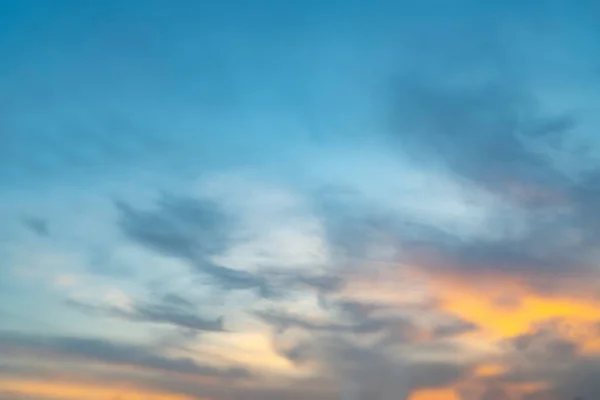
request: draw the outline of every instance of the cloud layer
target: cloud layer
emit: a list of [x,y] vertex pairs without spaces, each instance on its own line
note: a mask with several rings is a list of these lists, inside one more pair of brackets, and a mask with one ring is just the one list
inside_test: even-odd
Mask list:
[[0,167],[0,399],[154,399],[201,400],[272,399],[415,400],[446,399],[474,400],[594,398],[600,393],[595,377],[600,373],[600,277],[597,262],[600,227],[598,212],[597,75],[595,5],[554,2],[542,8],[528,3],[458,1],[452,8],[433,2],[314,2],[291,4],[267,1],[251,6],[235,0],[222,5],[152,2],[81,4],[30,2],[25,5],[0,5],[0,48],[8,60],[0,75],[1,131]]

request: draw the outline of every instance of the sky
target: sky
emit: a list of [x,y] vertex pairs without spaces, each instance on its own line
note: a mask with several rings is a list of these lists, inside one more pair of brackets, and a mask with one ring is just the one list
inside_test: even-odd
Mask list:
[[600,395],[600,136],[600,7],[593,1],[511,1],[297,0],[147,1],[1,0],[0,5],[0,385],[0,400],[525,400],[594,399]]

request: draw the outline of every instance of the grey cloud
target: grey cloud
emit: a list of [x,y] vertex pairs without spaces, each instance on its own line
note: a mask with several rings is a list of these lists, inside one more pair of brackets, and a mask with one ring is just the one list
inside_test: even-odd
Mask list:
[[120,343],[99,339],[75,337],[45,336],[37,336],[11,332],[1,332],[0,337],[0,349],[15,351],[35,352],[41,355],[49,353],[62,355],[84,360],[120,365],[136,366],[153,370],[168,372],[177,372],[203,376],[219,376],[233,378],[250,376],[250,372],[242,368],[236,367],[225,369],[220,369],[211,366],[200,364],[190,358],[165,356],[158,353],[156,349],[132,344]]
[[309,364],[314,365],[321,369],[323,375],[332,375],[342,380],[340,385],[344,386],[351,383],[355,388],[355,398],[361,399],[374,398],[380,398],[385,394],[389,395],[394,391],[401,399],[405,393],[407,389],[404,377],[405,369],[402,364],[375,349],[370,349],[355,345],[351,341],[344,339],[339,336],[335,337],[320,335],[311,335],[311,338],[280,349],[281,354],[293,361],[300,364]]
[[277,332],[284,332],[288,329],[293,328],[297,328],[311,332],[324,332],[340,334],[348,333],[365,334],[381,332],[386,330],[390,330],[392,326],[392,322],[387,319],[369,319],[358,323],[336,322],[315,322],[299,316],[283,312],[267,311],[256,312],[257,317],[276,328]]
[[314,322],[302,317],[282,312],[276,312],[272,311],[255,313],[260,319],[275,327],[280,333],[291,328],[297,328],[312,332],[324,332],[341,334],[345,333],[350,334],[352,333],[360,335],[378,333],[388,331],[396,331],[398,327],[405,323],[396,319],[386,318],[371,318],[356,322]]
[[34,233],[40,236],[44,237],[49,235],[49,231],[48,222],[44,219],[37,217],[28,217],[23,219],[24,225]]
[[313,322],[300,316],[296,316],[285,312],[267,311],[259,311],[254,314],[261,320],[275,327],[279,332],[284,331],[290,328],[300,328],[305,330],[314,331],[342,332],[350,329],[348,327],[342,324],[327,322]]
[[445,387],[457,381],[468,372],[470,366],[451,363],[437,362],[412,361],[393,355],[391,352],[374,347],[359,346],[348,340],[322,336],[318,336],[286,349],[285,353],[294,361],[304,363],[315,363],[320,366],[329,374],[333,373],[357,385],[361,393],[357,398],[364,399],[395,395],[400,399],[409,393],[420,389]]
[[478,329],[477,325],[471,322],[457,318],[450,322],[442,323],[436,325],[433,330],[433,335],[434,339],[440,339],[454,336],[474,331]]
[[221,332],[225,331],[224,326],[224,318],[220,317],[214,320],[210,320],[199,316],[189,311],[182,311],[173,307],[159,304],[140,304],[135,309],[134,313],[130,315],[131,318],[146,321],[162,323],[166,323],[186,328],[202,331],[206,331]]
[[527,334],[516,337],[513,342],[515,347],[520,354],[532,361],[541,362],[545,361],[549,362],[558,361],[562,362],[575,358],[578,346],[572,341],[556,338],[546,339],[541,337],[539,333],[534,334]]
[[523,397],[526,399],[563,398],[574,398],[579,395],[585,398],[595,398],[600,392],[600,386],[594,378],[600,370],[600,358],[593,356],[586,356],[580,352],[581,344],[578,340],[565,339],[563,335],[571,330],[567,321],[559,320],[550,320],[533,327],[530,332],[522,334],[508,340],[504,359],[508,362],[509,370],[500,376],[488,379],[487,385],[491,388],[501,387],[505,384],[536,382],[546,382],[549,388]]
[[569,330],[569,324],[559,319],[554,320],[545,321],[532,329],[530,332],[521,334],[509,340],[508,345],[513,351],[517,359],[525,361],[529,363],[546,365],[557,364],[561,364],[572,361],[578,357],[579,346],[577,342],[563,337],[563,333]]
[[368,262],[370,256],[369,251],[371,246],[378,243],[385,236],[395,236],[399,244],[400,222],[398,216],[380,207],[375,207],[371,204],[358,192],[338,187],[327,187],[312,194],[313,208],[316,214],[320,219],[324,228],[327,242],[333,253],[336,262],[346,269],[354,265],[362,266],[364,262]]
[[582,358],[554,380],[554,386],[551,392],[561,398],[572,398],[579,397],[583,399],[596,399],[600,394],[600,383],[598,379],[600,372],[600,358],[596,357],[591,357],[587,358]]
[[440,162],[458,175],[499,194],[506,194],[507,184],[514,182],[546,188],[558,188],[568,183],[567,176],[558,168],[547,152],[547,139],[569,135],[574,123],[566,123],[564,116],[548,117],[541,114],[534,99],[526,93],[514,82],[506,80],[481,84],[452,86],[426,77],[421,80],[417,78],[398,85],[397,102],[398,137],[404,148],[414,157],[423,157],[431,162]]
[[600,393],[600,384],[597,379],[600,373],[600,358],[596,357],[580,357],[572,361],[562,368],[546,368],[540,367],[541,371],[534,375],[530,374],[525,378],[517,382],[530,382],[534,380],[547,382],[549,387],[546,389],[530,393],[523,397],[524,400],[541,400],[550,398],[569,399],[596,399]]
[[323,295],[340,289],[343,285],[343,278],[337,274],[327,274],[313,275],[300,271],[283,271],[264,269],[252,273],[217,264],[211,259],[221,254],[234,245],[235,221],[224,211],[220,205],[212,201],[202,200],[165,195],[157,203],[156,208],[149,210],[140,210],[121,202],[116,203],[119,213],[119,224],[125,235],[135,242],[155,252],[182,259],[200,274],[198,282],[207,283],[224,290],[252,290],[264,298],[284,298],[290,291],[308,289],[315,290]]
[[389,311],[392,307],[388,305],[358,301],[339,300],[333,304],[342,316],[356,322],[363,322],[376,317],[375,314],[386,311]]
[[[408,393],[420,389],[445,387],[457,381],[466,374],[470,367],[466,365],[440,362],[422,362],[412,361],[389,346],[399,344],[412,349],[410,334],[415,328],[409,319],[385,315],[386,307],[373,304],[343,301],[332,304],[328,322],[315,322],[297,315],[275,311],[257,313],[259,317],[274,327],[273,344],[278,353],[297,365],[310,365],[319,369],[324,376],[335,376],[342,380],[341,385],[352,382],[356,387],[355,399],[386,398],[393,396],[404,398]],[[298,328],[308,333],[303,340],[292,334],[286,335],[287,328]],[[355,339],[361,338],[374,333],[369,345],[361,345]],[[440,339],[461,330],[457,327],[438,334]]]
[[210,262],[196,261],[194,264],[198,270],[207,275],[219,287],[229,290],[240,290],[253,289],[257,290],[259,294],[265,297],[276,295],[274,287],[272,288],[267,278],[259,273],[252,273],[214,264]]
[[[409,247],[405,256],[411,261],[418,261],[430,267],[450,267],[471,272],[486,271],[558,275],[563,272],[576,270],[585,274],[592,270],[600,233],[599,209],[600,191],[596,190],[600,166],[580,152],[578,144],[584,140],[578,136],[576,116],[570,115],[545,115],[540,106],[525,84],[503,77],[485,83],[449,84],[438,78],[412,76],[395,85],[394,111],[395,115],[394,142],[398,145],[399,153],[407,154],[422,167],[437,169],[443,168],[467,189],[472,188],[483,189],[501,201],[504,207],[493,210],[499,215],[492,223],[500,238],[467,240],[457,235],[445,233],[437,226],[425,226],[417,238],[407,241],[406,236],[413,237],[414,227],[399,227],[405,247],[417,246],[438,257],[433,264],[421,259]],[[509,232],[515,218],[526,227],[518,235]],[[354,202],[346,207],[352,209]],[[349,227],[353,221],[346,221]]]
[[150,210],[139,210],[121,202],[116,203],[119,212],[119,223],[122,230],[130,239],[151,250],[162,254],[182,259],[188,263],[196,270],[210,279],[218,286],[228,290],[255,289],[267,297],[270,293],[269,284],[264,276],[214,264],[210,259],[229,248],[232,242],[232,220],[216,202],[165,195],[158,201],[157,208]]
[[355,318],[367,317],[371,315],[375,312],[387,308],[384,306],[379,304],[373,303],[368,303],[356,301],[341,300],[337,304],[341,311],[347,313]]
[[486,389],[481,398],[481,400],[510,400],[510,397],[507,392],[500,387],[496,386],[491,386],[487,388]]
[[134,303],[131,309],[126,309],[100,305],[90,304],[79,301],[72,300],[67,300],[67,304],[88,313],[90,312],[122,318],[134,321],[148,322],[171,325],[181,328],[198,331],[217,332],[225,332],[223,316],[215,319],[211,319],[201,315],[190,301],[177,295],[170,294],[165,296],[156,296],[156,298],[149,301],[142,301]]
[[206,397],[218,400],[278,400],[282,399],[297,400],[303,400],[307,398],[318,400],[338,400],[339,398],[336,388],[330,381],[321,379],[304,379],[286,380],[282,378],[281,384],[273,386],[267,385],[250,385],[243,387],[238,387],[234,385],[217,385],[206,382],[199,383],[190,381],[177,380],[160,377],[155,377],[149,384],[153,386],[172,393],[178,393],[190,396],[194,398],[199,398]]
[[352,301],[331,302],[328,308],[328,321],[313,321],[303,316],[280,310],[259,311],[255,313],[257,317],[275,328],[279,333],[291,328],[298,328],[310,332],[324,332],[332,334],[349,334],[364,335],[380,333],[390,336],[406,338],[408,333],[413,327],[408,319],[397,316],[376,315],[375,312],[386,308],[383,306]]
[[468,371],[468,366],[458,364],[439,362],[420,362],[410,364],[408,371],[408,379],[413,390],[425,388],[438,388],[447,386],[459,380]]
[[158,202],[156,210],[138,210],[122,202],[115,203],[120,213],[119,223],[121,228],[126,235],[137,242],[160,253],[188,260],[195,260],[217,254],[227,248],[230,239],[228,226],[230,221],[219,206],[212,201],[176,197],[165,195]]
[[292,277],[292,281],[296,281],[298,284],[306,286],[310,288],[314,288],[320,293],[324,294],[327,293],[334,292],[342,288],[344,284],[344,280],[342,276],[338,275],[328,274],[330,275],[308,275],[299,273]]

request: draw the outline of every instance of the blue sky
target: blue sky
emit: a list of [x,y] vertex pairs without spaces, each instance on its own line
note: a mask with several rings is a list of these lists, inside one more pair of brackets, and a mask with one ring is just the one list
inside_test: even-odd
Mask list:
[[0,399],[236,399],[450,399],[473,400],[593,398],[600,390],[592,377],[600,371],[600,285],[598,265],[598,90],[600,82],[598,7],[592,2],[384,1],[100,1],[0,1],[0,249]]

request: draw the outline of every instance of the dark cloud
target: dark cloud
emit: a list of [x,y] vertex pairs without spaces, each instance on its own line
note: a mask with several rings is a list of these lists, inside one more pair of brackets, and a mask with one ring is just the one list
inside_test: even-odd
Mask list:
[[459,335],[477,330],[478,326],[472,322],[463,320],[455,317],[452,321],[439,323],[433,328],[432,335],[434,339],[441,339],[445,338]]
[[[481,190],[495,197],[502,206],[492,210],[497,216],[489,225],[496,231],[495,238],[466,239],[456,234],[445,232],[438,226],[424,226],[417,238],[413,235],[414,227],[399,227],[407,259],[431,267],[446,267],[473,272],[529,273],[556,276],[577,270],[583,274],[590,273],[593,269],[600,232],[599,208],[600,191],[596,190],[599,173],[597,163],[580,151],[583,140],[578,134],[577,116],[567,114],[547,115],[524,82],[502,77],[485,82],[449,83],[451,76],[440,77],[411,77],[399,80],[395,86],[394,105],[394,140],[402,154],[406,154],[422,167],[444,172],[467,190]],[[425,252],[430,259],[419,259]],[[351,226],[354,222],[346,221],[345,226]],[[515,220],[521,227],[516,229]]]
[[280,332],[286,331],[287,329],[296,328],[311,332],[324,332],[342,334],[356,334],[361,335],[396,331],[403,326],[406,322],[397,318],[391,318],[377,317],[366,319],[360,321],[340,322],[332,322],[329,319],[325,322],[316,322],[303,317],[283,312],[267,311],[265,312],[257,312],[256,314],[260,319],[273,326]]
[[133,319],[138,319],[144,321],[162,323],[166,323],[186,328],[202,331],[224,332],[223,316],[213,320],[207,319],[196,314],[188,310],[185,311],[173,306],[162,304],[139,304],[130,316]]
[[562,338],[555,333],[547,330],[539,330],[535,332],[520,335],[510,340],[517,354],[528,362],[537,363],[554,363],[572,360],[577,356],[578,346],[575,342]]
[[[582,336],[573,336],[575,332],[568,320],[554,319],[542,322],[532,327],[529,332],[507,339],[503,359],[509,368],[507,372],[499,376],[487,378],[485,384],[487,385],[490,398],[503,398],[501,388],[508,384],[526,384],[532,382],[541,382],[546,384],[548,388],[539,391],[530,393],[522,398],[529,400],[537,400],[561,398],[573,399],[578,396],[585,398],[596,398],[600,393],[600,386],[595,378],[600,372],[600,358],[594,355],[587,355],[581,350],[585,340],[597,338],[590,330]],[[579,328],[585,327],[578,324]]]
[[[430,222],[415,219],[412,215],[386,209],[380,205],[368,200],[365,195],[339,189],[330,189],[315,196],[315,207],[323,223],[329,244],[334,250],[336,261],[346,268],[353,266],[368,268],[374,272],[379,268],[388,268],[401,262],[434,269],[463,270],[468,273],[500,272],[505,273],[544,273],[555,274],[565,270],[565,266],[583,269],[590,267],[584,260],[585,253],[578,253],[583,247],[568,238],[578,226],[571,217],[554,210],[548,214],[525,213],[519,222],[527,225],[525,234],[515,235],[501,235],[505,225],[510,225],[516,208],[510,207],[499,217],[497,229],[498,233],[495,238],[479,237],[471,239]],[[370,246],[385,243],[394,247],[395,251],[391,258],[383,259],[378,254],[375,258],[369,253]],[[504,223],[502,218],[509,218]]]
[[559,376],[555,378],[552,391],[558,398],[572,398],[579,397],[583,399],[596,399],[600,394],[600,383],[598,377],[600,373],[600,357],[583,357],[567,369]]
[[359,335],[382,334],[387,337],[400,337],[405,338],[414,327],[410,320],[396,315],[383,315],[380,311],[385,311],[386,307],[379,305],[342,300],[330,303],[327,308],[328,312],[325,320],[316,321],[301,315],[278,309],[273,309],[266,311],[258,311],[254,314],[261,320],[275,328],[277,332],[282,333],[289,329],[295,328],[314,333],[322,332],[336,335],[349,334]]
[[119,211],[119,223],[122,230],[129,238],[152,251],[184,260],[210,280],[216,286],[226,290],[235,290],[254,289],[266,297],[273,294],[267,278],[261,275],[229,268],[212,262],[212,258],[228,249],[232,242],[232,232],[233,221],[218,204],[212,201],[187,198],[164,195],[158,202],[156,208],[151,210],[139,210],[121,202],[115,203]]
[[44,237],[49,235],[48,222],[44,219],[36,217],[27,217],[23,219],[24,225],[34,233],[40,236]]
[[411,388],[413,390],[428,388],[440,388],[448,386],[457,381],[467,373],[468,367],[463,365],[444,362],[418,362],[410,364],[407,373]]
[[530,331],[506,340],[504,360],[508,363],[509,370],[497,378],[495,384],[509,383],[546,382],[553,382],[575,363],[580,359],[579,351],[580,345],[574,340],[565,338],[565,333],[569,328],[565,321],[557,320],[550,320],[533,327]]
[[[331,382],[321,379],[306,379],[288,380],[282,376],[277,385],[272,386],[267,384],[235,385],[228,375],[220,376],[202,376],[218,379],[199,379],[198,374],[178,373],[162,370],[147,370],[142,373],[136,369],[106,368],[90,368],[93,373],[92,377],[88,374],[87,366],[80,363],[52,363],[51,371],[28,364],[24,366],[15,352],[8,361],[15,363],[20,369],[14,374],[8,375],[0,368],[0,376],[9,379],[15,376],[22,378],[55,380],[64,381],[64,377],[68,376],[75,385],[81,377],[86,385],[106,387],[112,387],[117,395],[121,386],[129,387],[134,386],[144,391],[145,388],[151,391],[157,390],[161,393],[179,394],[188,396],[192,398],[208,398],[217,400],[246,399],[262,400],[267,399],[276,400],[281,399],[300,400],[308,397],[320,400],[331,400],[338,399],[337,392]],[[2,395],[15,397],[6,397],[6,399],[25,399],[38,400],[32,393],[2,392],[0,389],[0,400]],[[52,360],[44,352],[44,360]],[[3,362],[7,361],[4,357]]]
[[[295,364],[316,368],[321,376],[333,376],[340,380],[341,390],[349,385],[355,399],[404,398],[409,393],[420,389],[445,387],[457,381],[467,373],[470,367],[454,363],[417,361],[405,356],[393,346],[400,345],[408,353],[414,354],[413,335],[418,328],[409,319],[392,314],[386,306],[352,301],[331,302],[327,321],[317,321],[284,311],[258,312],[257,316],[275,328],[273,332],[273,344],[278,353]],[[437,333],[436,341],[463,331],[468,328],[460,326],[459,321],[452,320]],[[306,333],[299,336],[287,330],[295,329]],[[428,350],[435,348],[435,342],[433,346],[427,345]]]
[[325,294],[338,291],[344,286],[344,278],[339,275],[331,274],[309,275],[298,272],[294,274],[289,274],[288,279],[293,286],[303,286],[317,290],[320,294]]
[[496,386],[492,386],[487,388],[481,397],[481,400],[510,400],[511,398],[505,390],[500,387]]
[[311,331],[344,332],[350,330],[350,327],[332,322],[319,322],[311,321],[306,318],[281,311],[258,311],[255,314],[259,319],[274,327],[279,331],[282,332],[290,328],[299,328],[305,330]]
[[[327,374],[341,375],[341,379],[355,384],[362,393],[358,398],[381,398],[394,395],[399,399],[409,393],[421,389],[446,387],[457,381],[468,372],[470,366],[443,362],[413,361],[376,347],[360,346],[348,340],[317,335],[311,339],[297,344],[293,347],[287,348],[285,354],[289,356],[291,360],[302,363],[311,363],[319,366]],[[368,397],[370,393],[374,397]]]
[[131,308],[120,308],[108,306],[89,304],[73,300],[68,300],[67,304],[87,313],[91,312],[103,315],[113,316],[134,321],[147,322],[170,325],[185,329],[209,332],[225,332],[224,321],[224,317],[212,318],[207,318],[199,313],[196,306],[188,300],[178,295],[169,294],[164,296],[155,296],[152,300],[137,302],[132,305]]
[[355,301],[344,300],[336,302],[336,304],[340,311],[347,314],[354,319],[367,318],[379,311],[386,310],[389,306],[374,303],[370,303]]
[[157,377],[148,383],[153,386],[172,393],[178,393],[190,396],[193,398],[201,398],[205,397],[218,400],[278,400],[282,399],[297,400],[302,400],[308,398],[319,400],[338,400],[339,396],[338,392],[331,382],[326,380],[316,378],[291,380],[281,377],[279,384],[273,386],[269,385],[250,385],[243,387],[216,385],[206,382],[199,383],[195,382],[171,379],[164,377]]
[[600,358],[593,356],[587,357],[583,356],[575,359],[571,359],[566,363],[561,363],[560,366],[552,365],[545,367],[541,365],[528,371],[524,371],[527,375],[520,380],[513,381],[526,383],[531,381],[546,382],[549,388],[526,394],[522,399],[529,400],[564,399],[596,399],[600,394],[600,384],[597,377],[600,372]]
[[105,363],[113,365],[134,366],[158,371],[183,373],[192,375],[231,378],[246,377],[250,376],[250,371],[237,367],[226,369],[221,369],[207,365],[200,364],[191,358],[181,357],[171,357],[160,354],[157,349],[125,343],[114,342],[106,340],[90,338],[50,336],[38,336],[12,332],[1,332],[0,337],[0,351],[10,351],[12,355],[20,353],[37,354],[43,357],[54,354],[87,361]]
[[200,262],[195,263],[198,270],[207,275],[213,281],[216,286],[226,290],[241,290],[252,289],[257,290],[258,293],[264,297],[268,297],[276,295],[275,289],[270,284],[267,278],[261,274],[238,270],[208,262]]
[[198,261],[217,254],[226,249],[231,239],[229,226],[231,222],[218,204],[211,201],[176,197],[165,195],[159,199],[155,210],[138,210],[122,202],[115,203],[120,212],[119,224],[124,233],[130,238],[144,246],[163,254],[189,260]]
[[533,99],[512,82],[504,82],[470,86],[466,85],[452,86],[439,82],[411,80],[404,85],[399,85],[397,115],[400,125],[399,139],[406,150],[415,157],[421,157],[440,163],[459,176],[499,194],[508,195],[512,184],[522,184],[526,188],[532,185],[537,188],[560,188],[569,183],[566,176],[556,165],[547,151],[549,139],[562,138],[570,132],[574,125],[570,116],[547,117],[540,114]]
[[322,295],[339,290],[343,285],[343,277],[335,273],[325,274],[308,274],[303,271],[282,271],[275,268],[263,268],[256,272],[244,271],[217,264],[213,261],[213,257],[222,254],[235,244],[235,222],[217,203],[210,201],[164,195],[157,203],[156,208],[149,210],[140,210],[121,202],[116,203],[119,213],[119,224],[125,235],[137,243],[155,252],[185,260],[200,276],[197,281],[224,290],[253,290],[260,296],[266,298],[285,298],[291,291],[308,289],[316,291]]

